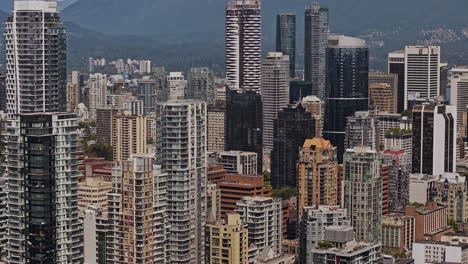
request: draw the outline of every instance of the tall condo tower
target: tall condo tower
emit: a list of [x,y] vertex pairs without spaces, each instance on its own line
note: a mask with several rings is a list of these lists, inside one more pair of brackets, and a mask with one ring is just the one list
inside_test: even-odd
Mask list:
[[293,78],[295,77],[295,69],[296,47],[296,15],[292,14],[277,14],[276,51],[281,52],[285,55],[289,55],[290,69],[290,77]]
[[78,264],[83,263],[83,235],[78,214],[78,169],[79,137],[77,127],[77,120],[74,114],[36,113],[18,115],[11,123],[7,137],[6,167],[7,173],[7,191],[8,195],[7,206],[7,223],[3,223],[7,228],[7,262],[12,264],[35,263],[43,263]]
[[329,36],[329,42],[327,50],[327,85],[325,115],[325,125],[323,134],[326,139],[330,140],[333,145],[337,147],[338,160],[341,164],[344,150],[346,118],[353,115],[357,111],[364,111],[368,109],[368,79],[369,57],[369,51],[365,41],[361,39],[338,35]]
[[316,3],[305,9],[305,34],[304,59],[305,57],[304,66],[304,77],[306,82],[312,83],[312,95],[316,95],[321,99],[325,99],[326,68],[326,51],[328,42],[329,28],[329,12],[328,8],[322,7]]
[[66,31],[62,24],[57,9],[56,1],[34,0],[14,1],[14,8],[10,17],[6,23],[6,63],[7,76],[6,80],[7,102],[7,111],[11,120],[14,114],[41,112],[49,112],[66,111],[66,91],[67,87],[66,58]]
[[206,169],[207,165],[206,158],[206,103],[189,100],[178,100],[157,104],[157,161],[162,166],[162,170],[168,173],[168,222],[170,226],[169,241],[170,245],[169,251],[173,264],[205,264],[204,240],[206,211],[205,207]]
[[261,60],[261,0],[227,0],[226,11],[226,32],[225,47],[226,77],[230,88],[237,90],[239,89],[260,92]]

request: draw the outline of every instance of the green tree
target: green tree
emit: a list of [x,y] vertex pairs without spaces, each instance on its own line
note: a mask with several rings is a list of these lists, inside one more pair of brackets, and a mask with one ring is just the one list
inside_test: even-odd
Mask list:
[[264,181],[264,185],[265,187],[269,187],[273,186],[271,184],[271,176],[270,172],[266,171],[263,172]]
[[457,222],[453,219],[449,219],[448,221],[448,225],[452,227],[454,230],[454,232],[458,232],[459,228],[459,226]]
[[273,197],[278,198],[282,198],[280,199],[286,200],[290,199],[292,197],[296,196],[296,188],[292,187],[285,187],[285,188],[273,190]]
[[87,155],[93,157],[98,157],[103,158],[109,161],[112,161],[113,152],[112,147],[108,144],[93,144],[85,147]]

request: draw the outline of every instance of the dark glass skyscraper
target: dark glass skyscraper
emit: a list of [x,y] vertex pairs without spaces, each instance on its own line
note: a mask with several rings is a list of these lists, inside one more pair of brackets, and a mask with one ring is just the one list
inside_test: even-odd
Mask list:
[[278,117],[274,122],[274,144],[271,156],[271,180],[273,188],[278,189],[286,187],[296,187],[296,168],[299,157],[299,148],[303,145],[305,140],[311,138],[315,138],[315,124],[314,119],[310,113],[306,111],[300,102],[283,109],[282,111],[278,113]]
[[334,146],[337,146],[338,152],[338,159],[341,164],[344,152],[345,131],[346,125],[346,118],[353,115],[357,111],[364,111],[368,109],[368,82],[369,60],[369,53],[368,48],[364,40],[345,36],[340,36],[336,35],[329,38],[329,42],[327,50],[327,81],[324,137],[331,141]]
[[292,14],[277,14],[276,51],[281,52],[285,55],[289,55],[290,69],[290,77],[293,78],[295,77],[295,68],[296,46],[296,16]]
[[262,159],[263,155],[262,146],[262,105],[261,96],[255,92],[251,91],[238,91],[227,89],[226,104],[226,125],[225,138],[226,150],[237,150],[257,153],[258,160],[257,163],[258,172],[262,173]]
[[312,94],[317,96],[322,100],[325,96],[326,66],[326,53],[329,31],[329,13],[328,8],[321,7],[319,4],[313,4],[305,10],[305,39],[304,54],[305,58],[304,65],[304,73],[305,81],[313,83]]

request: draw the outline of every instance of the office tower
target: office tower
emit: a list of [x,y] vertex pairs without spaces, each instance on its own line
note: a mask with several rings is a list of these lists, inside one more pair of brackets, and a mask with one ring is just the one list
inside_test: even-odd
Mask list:
[[226,78],[230,89],[237,90],[242,90],[260,92],[261,78],[261,0],[227,0],[226,11],[225,62],[226,60]]
[[373,109],[388,113],[398,113],[398,75],[393,73],[373,72],[369,72],[369,104]]
[[379,150],[380,147],[379,123],[376,111],[358,111],[352,116],[346,117],[345,142],[345,149],[351,149],[355,147],[362,146],[367,146],[374,150]]
[[104,144],[111,145],[112,141],[112,121],[114,116],[119,114],[120,110],[116,109],[107,108],[105,109],[96,109],[96,140],[98,144]]
[[107,247],[107,257],[109,263],[170,263],[168,237],[168,187],[169,182],[168,174],[162,171],[160,166],[155,165],[154,157],[134,155],[131,159],[119,161],[113,169],[113,189],[109,196],[109,237]]
[[337,147],[337,156],[340,163],[342,162],[342,158],[345,150],[345,136],[346,118],[353,115],[357,111],[364,111],[368,109],[368,78],[369,52],[364,40],[343,36],[330,36],[327,51],[327,89],[325,105],[326,107],[325,114],[324,137]]
[[226,105],[226,101],[216,101],[216,103],[208,106],[207,111],[207,132],[208,136],[207,143],[207,152],[217,152],[225,150],[225,143]]
[[457,128],[458,126],[457,132],[459,132],[463,124],[463,114],[466,110],[468,106],[468,67],[458,67],[450,70],[450,78],[451,96],[450,100],[451,104],[457,106]]
[[[56,3],[43,0],[27,0],[23,1],[15,1],[11,17],[6,23],[6,59],[5,63],[7,71],[6,79],[7,103],[7,111],[11,120],[14,114],[41,112],[51,112],[66,111],[67,74],[66,69],[66,30],[61,22]],[[27,40],[25,43],[17,40]]]
[[200,68],[191,68],[188,73],[187,80],[187,88],[185,92],[185,98],[190,99],[194,99],[203,101],[207,103],[207,105],[213,105],[216,101],[216,96],[217,92],[215,88],[214,79],[214,74],[209,68],[204,67]]
[[444,101],[450,103],[448,104],[456,104],[454,101],[453,103],[450,101],[449,88],[449,75],[448,77],[449,72],[448,63],[440,63],[439,65],[440,79],[440,92],[439,97],[440,95],[443,99],[444,97]]
[[398,150],[394,151],[390,150],[385,150],[382,154],[383,163],[388,166],[389,176],[389,209],[392,211],[396,209],[400,209],[405,207],[409,202],[409,180],[411,169],[411,165],[408,158],[409,155],[403,150]]
[[151,73],[152,69],[151,64],[152,66],[152,62],[149,60],[140,60],[139,63],[139,72],[143,74],[147,73]]
[[328,141],[322,138],[306,139],[301,150],[297,167],[298,167],[298,182],[297,186],[298,190],[298,204],[298,215],[302,214],[301,208],[318,205],[338,205],[338,199],[337,195],[338,191],[338,165],[336,155],[336,148]]
[[289,56],[289,61],[290,65],[289,70],[291,79],[295,78],[295,69],[296,47],[296,15],[290,14],[278,14],[276,22],[277,22],[276,31],[276,52],[281,52],[285,55]]
[[88,99],[88,109],[90,114],[90,118],[94,120],[96,119],[96,113],[97,109],[107,108],[107,75],[99,73],[95,73],[90,75],[88,83],[89,90]]
[[276,189],[280,189],[286,187],[296,187],[297,182],[296,178],[297,172],[297,162],[299,158],[299,153],[298,149],[303,146],[305,140],[315,136],[315,129],[314,125],[315,121],[311,114],[307,112],[299,102],[284,109],[278,113],[278,117],[274,122],[274,139],[273,150],[271,156],[271,184]]
[[114,115],[112,121],[112,131],[111,129],[112,137],[111,144],[113,151],[113,161],[122,161],[127,160],[134,154],[147,154],[147,129],[146,127],[147,123],[146,116],[129,115],[124,113],[120,115]]
[[227,214],[227,221],[225,222],[219,220],[211,223],[207,223],[206,246],[207,264],[223,263],[228,264],[244,264],[248,263],[248,232],[246,227],[242,222],[239,214]]
[[83,92],[84,84],[84,78],[83,74],[78,71],[72,71],[71,73],[70,80],[71,84],[76,85],[78,86],[79,98],[79,102],[82,103],[84,102],[84,96]]
[[302,106],[305,108],[306,112],[307,112],[311,113],[315,123],[315,136],[317,137],[321,137],[323,136],[324,114],[324,102],[319,98],[316,96],[305,96],[301,101]]
[[167,77],[167,84],[168,96],[168,100],[174,100],[183,99],[185,94],[185,92],[187,85],[187,80],[185,80],[184,74],[181,72],[170,72]]
[[122,102],[122,108],[125,110],[123,111],[127,111],[133,115],[144,115],[144,103],[142,100],[138,100],[134,97],[131,97],[123,101]]
[[256,153],[252,152],[234,151],[224,151],[216,154],[216,163],[223,165],[226,172],[231,174],[252,175],[257,175],[257,161],[258,157]]
[[313,263],[312,250],[318,247],[319,243],[325,239],[325,228],[329,226],[342,226],[349,227],[351,223],[347,216],[347,209],[342,209],[338,206],[326,206],[322,205],[318,206],[301,208],[303,210],[302,217],[300,220],[299,235],[299,263],[303,263],[306,264]]
[[415,241],[415,217],[410,216],[406,216],[403,214],[398,213],[394,213],[387,216],[382,216],[382,245],[385,252],[389,252],[392,254],[402,254],[412,249],[413,244]]
[[271,152],[273,145],[274,121],[277,117],[279,111],[288,106],[289,100],[289,56],[276,52],[270,52],[262,61],[261,91],[261,95],[263,106],[263,146],[265,153]]
[[67,84],[66,103],[66,111],[69,112],[74,112],[79,103],[79,90],[78,85],[69,83],[70,84]]
[[94,206],[97,208],[101,209],[102,214],[106,217],[108,212],[107,207],[107,197],[108,193],[112,190],[112,183],[108,181],[102,176],[86,177],[85,180],[79,183],[78,194],[78,207],[81,214],[90,206]]
[[304,97],[312,95],[312,83],[303,81],[301,80],[291,80],[290,83],[290,90],[289,95],[290,93],[289,103],[292,104],[296,102],[301,101]]
[[102,209],[91,205],[86,209],[84,210],[82,218],[83,224],[83,231],[85,239],[84,242],[84,263],[91,264],[108,263],[107,256],[107,248],[106,250],[109,234],[109,223],[107,217],[103,215]]
[[78,200],[77,194],[79,173],[78,168],[79,137],[77,127],[77,120],[75,115],[67,113],[32,113],[18,115],[10,128],[10,134],[7,135],[6,166],[8,200],[7,205],[8,210],[7,231],[8,242],[7,247],[7,262],[12,264],[29,263],[83,263],[83,235],[79,219]]
[[137,79],[137,85],[136,96],[138,99],[143,101],[144,105],[144,114],[149,114],[147,113],[155,112],[156,100],[157,93],[156,92],[156,80],[149,77],[150,76],[146,76],[141,79]]
[[315,95],[322,99],[326,97],[325,91],[326,87],[326,82],[327,68],[326,64],[327,58],[327,48],[329,32],[329,13],[328,8],[322,7],[318,4],[313,4],[305,10],[305,35],[304,54],[305,58],[304,65],[304,78],[306,82],[310,82],[312,85],[312,95]]
[[206,212],[205,207],[205,197],[207,165],[206,160],[206,103],[188,100],[181,100],[157,104],[157,161],[162,165],[162,169],[168,173],[168,208],[169,218],[167,223],[171,226],[169,239],[171,259],[173,264],[193,264],[204,263],[205,259],[204,245]]
[[169,92],[167,79],[168,75],[164,67],[156,67],[158,68],[154,68],[154,70],[152,74],[152,76],[155,80],[156,88],[156,102],[165,102],[168,100],[169,96]]
[[379,243],[381,239],[382,194],[381,163],[381,158],[377,152],[367,147],[355,147],[357,148],[347,150],[344,156],[344,203],[345,207],[348,211],[348,215],[351,220],[355,233],[355,237],[357,241],[363,241]]
[[433,175],[456,171],[456,107],[433,102],[415,106],[413,110],[412,165],[412,173],[417,173]]
[[380,243],[369,243],[357,241],[353,239],[353,227],[330,226],[325,229],[325,236],[324,241],[326,246],[313,249],[311,253],[314,264],[334,263],[337,260],[341,262],[355,264],[362,263],[369,264],[380,263],[382,260],[382,247]]
[[282,245],[281,247],[282,235],[281,229],[282,223],[282,210],[281,199],[277,199],[265,197],[245,197],[237,202],[237,207],[236,211],[241,217],[242,222],[247,226],[250,247],[256,247],[256,252],[249,256],[249,259],[253,258],[265,249],[269,247],[273,249],[277,255],[282,253]]
[[263,155],[262,146],[262,103],[260,94],[250,91],[243,91],[227,90],[226,113],[226,123],[225,138],[226,150],[234,150],[252,152],[258,153],[257,154],[258,159],[257,164],[258,175],[262,173],[262,159]]
[[7,98],[6,83],[6,78],[5,74],[1,73],[0,74],[0,110],[5,112],[6,114],[7,108]]
[[432,199],[435,202],[448,208],[447,214],[449,219],[453,220],[459,223],[463,223],[468,221],[468,203],[467,199],[468,195],[468,190],[466,178],[467,177],[461,176],[457,173],[442,173],[444,174],[437,175],[434,184],[433,189],[427,191],[432,191],[433,196]]
[[[406,46],[404,50],[393,52],[389,54],[389,72],[398,74],[399,82],[398,96],[399,100],[398,107],[399,112],[407,109],[411,110],[414,103],[413,101],[433,99],[441,95],[440,90],[440,46]],[[403,87],[404,91],[400,91]]]
[[206,208],[207,222],[209,222],[209,219],[216,221],[220,220],[221,218],[221,190],[216,184],[212,183],[207,183],[206,192],[207,207]]

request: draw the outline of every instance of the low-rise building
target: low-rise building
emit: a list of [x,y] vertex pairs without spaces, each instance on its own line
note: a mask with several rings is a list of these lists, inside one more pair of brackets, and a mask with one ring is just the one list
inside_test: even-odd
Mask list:
[[233,151],[226,151],[217,153],[216,160],[218,164],[224,165],[224,169],[229,173],[234,174],[253,175],[257,175],[257,155],[255,152]]
[[448,218],[456,221],[460,223],[468,222],[468,204],[467,197],[468,193],[466,177],[461,176],[456,173],[445,173],[437,176],[437,178],[434,184],[433,195],[432,200],[440,204],[445,205],[448,209]]
[[295,262],[295,257],[292,255],[280,255],[270,248],[267,248],[262,251],[258,257],[254,259],[253,264],[294,264]]
[[407,216],[400,214],[390,214],[382,217],[382,244],[384,252],[390,254],[399,254],[404,253],[411,250],[412,245],[415,241],[415,218],[411,216]]
[[434,202],[430,202],[425,205],[420,207],[414,206],[410,206],[406,207],[405,216],[411,216],[415,218],[415,241],[424,240],[439,240],[444,234],[454,231],[451,227],[447,225],[447,219],[448,211],[447,207],[438,204]]
[[438,263],[468,263],[468,244],[455,242],[426,241],[419,241],[413,244],[413,250],[412,254],[415,264]]

